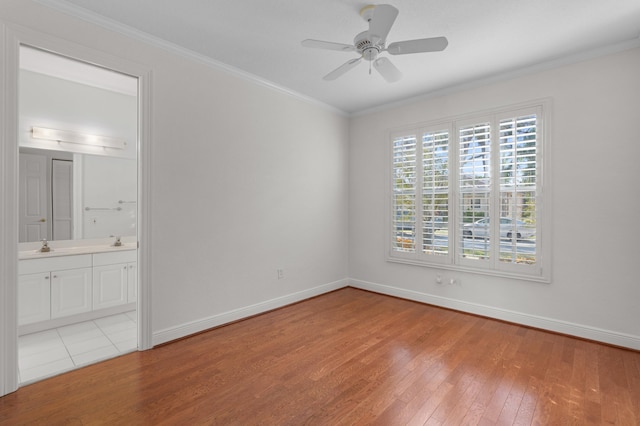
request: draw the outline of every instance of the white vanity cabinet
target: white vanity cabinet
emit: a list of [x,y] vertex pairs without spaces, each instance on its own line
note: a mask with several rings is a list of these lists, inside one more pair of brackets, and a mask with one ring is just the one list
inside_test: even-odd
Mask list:
[[26,334],[102,317],[134,310],[137,293],[137,249],[121,249],[96,252],[89,248],[87,252],[68,254],[53,253],[31,258],[23,258],[19,259],[18,278],[18,322],[20,334]]
[[89,311],[92,309],[91,288],[92,255],[86,254],[84,255],[55,257],[24,260],[19,261],[18,296],[18,323],[22,325]]
[[136,251],[123,251],[121,252],[97,253],[93,255],[93,310],[98,309],[121,305],[134,301],[130,299],[130,286],[135,286],[134,278],[136,271]]

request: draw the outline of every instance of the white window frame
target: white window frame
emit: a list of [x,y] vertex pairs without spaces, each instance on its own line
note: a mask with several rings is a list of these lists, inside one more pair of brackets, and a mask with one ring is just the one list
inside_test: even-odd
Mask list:
[[[549,283],[551,279],[550,196],[549,190],[550,175],[547,166],[549,154],[549,118],[551,114],[551,99],[542,99],[468,115],[392,129],[388,133],[389,158],[388,165],[388,212],[385,230],[386,238],[386,261],[513,278]],[[459,132],[462,127],[486,122],[490,123],[490,175],[489,218],[499,218],[501,209],[500,198],[500,174],[499,124],[501,120],[536,113],[536,242],[535,251],[536,259],[534,264],[504,262],[499,260],[500,232],[499,220],[491,220],[489,243],[491,247],[489,260],[481,261],[462,257],[462,197],[459,178]],[[416,140],[416,167],[420,164],[423,136],[428,132],[449,131],[448,169],[449,182],[448,213],[448,254],[422,253],[422,171],[416,174],[416,199],[414,251],[394,251],[395,228],[394,217],[394,139],[414,135]]]

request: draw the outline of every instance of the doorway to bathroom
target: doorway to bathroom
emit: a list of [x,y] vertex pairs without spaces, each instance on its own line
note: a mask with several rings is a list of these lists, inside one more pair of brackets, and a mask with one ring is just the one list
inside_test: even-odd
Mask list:
[[20,45],[18,84],[18,121],[19,241],[17,290],[18,344],[18,382],[25,384],[138,349],[138,294],[139,148],[139,82],[137,77],[27,45]]

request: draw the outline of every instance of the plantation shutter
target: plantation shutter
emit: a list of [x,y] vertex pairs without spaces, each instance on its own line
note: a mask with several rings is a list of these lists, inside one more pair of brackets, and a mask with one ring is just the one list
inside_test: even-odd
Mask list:
[[449,218],[448,210],[449,206],[449,130],[444,130],[428,132],[423,135],[422,158],[422,170],[423,174],[422,185],[422,228],[423,252],[427,254],[447,255],[449,251],[448,226]]
[[[536,262],[536,200],[537,178],[537,143],[538,139],[537,124],[537,118],[535,114],[499,120],[500,168],[500,204],[501,234],[504,240],[500,247],[500,262],[525,263],[531,264]],[[505,237],[509,243],[504,242]]]
[[396,252],[402,252],[415,253],[416,249],[415,241],[416,221],[416,197],[417,169],[416,160],[416,135],[393,138],[393,193],[392,250]]
[[489,221],[491,189],[491,127],[489,121],[459,128],[459,190],[460,194],[459,203],[459,238],[461,249],[459,256],[471,259],[484,260],[489,260],[491,251],[490,237],[491,230]]

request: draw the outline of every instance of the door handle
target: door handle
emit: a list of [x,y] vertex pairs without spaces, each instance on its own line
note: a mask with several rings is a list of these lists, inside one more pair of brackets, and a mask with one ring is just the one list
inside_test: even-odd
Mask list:
[[42,223],[46,222],[46,218],[42,218],[38,221],[40,222],[44,222]]

